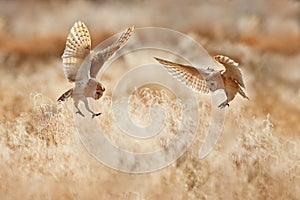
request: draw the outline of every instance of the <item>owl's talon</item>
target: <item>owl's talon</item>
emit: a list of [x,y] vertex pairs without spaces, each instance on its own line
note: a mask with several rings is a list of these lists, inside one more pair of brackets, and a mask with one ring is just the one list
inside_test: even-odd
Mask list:
[[77,111],[76,114],[79,114],[83,117],[85,117],[83,113],[81,111]]
[[221,109],[226,107],[227,105],[229,108],[229,103],[226,101],[222,103],[217,107]]
[[95,114],[95,112],[92,116],[93,119],[95,116],[98,116],[102,114],[103,113],[99,113]]

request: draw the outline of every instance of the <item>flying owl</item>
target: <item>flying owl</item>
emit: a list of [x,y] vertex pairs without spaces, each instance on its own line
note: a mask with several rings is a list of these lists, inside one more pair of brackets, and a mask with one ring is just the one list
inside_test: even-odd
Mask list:
[[217,107],[222,108],[229,106],[229,102],[233,100],[236,94],[239,93],[243,97],[249,99],[246,95],[243,90],[245,87],[240,69],[238,67],[238,63],[226,56],[218,55],[214,56],[214,60],[218,63],[225,67],[225,70],[217,71],[213,69],[209,68],[206,69],[202,68],[197,68],[192,66],[184,65],[176,63],[170,61],[155,57],[156,60],[166,68],[169,73],[190,88],[197,92],[205,93],[209,93],[209,90],[213,92],[219,89],[224,89],[227,99]]
[[75,87],[70,89],[60,96],[57,101],[65,101],[70,98],[73,98],[77,113],[84,117],[78,106],[81,100],[85,104],[85,108],[92,114],[92,118],[101,114],[93,112],[89,106],[87,98],[92,98],[96,100],[100,99],[105,91],[105,87],[95,79],[100,69],[104,64],[107,61],[121,48],[126,44],[132,34],[134,30],[134,26],[130,27],[124,32],[122,34],[116,42],[102,50],[96,52],[91,49],[91,38],[88,29],[84,23],[79,21],[73,25],[67,38],[66,45],[64,52],[62,56],[64,73],[69,82],[75,82]]

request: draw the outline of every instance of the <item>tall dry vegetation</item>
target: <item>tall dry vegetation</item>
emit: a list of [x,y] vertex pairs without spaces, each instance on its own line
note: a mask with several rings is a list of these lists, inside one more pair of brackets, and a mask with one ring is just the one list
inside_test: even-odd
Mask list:
[[[299,1],[260,1],[232,1],[224,3],[200,1],[188,1],[183,5],[176,5],[170,1],[155,3],[132,1],[127,6],[122,2],[85,2],[81,1],[69,2],[54,1],[50,3],[31,1],[25,3],[1,1],[0,10],[0,139],[0,199],[297,199],[300,195],[299,187],[300,183],[300,89],[300,52]],[[222,135],[213,152],[205,160],[199,160],[197,156],[199,148],[203,141],[207,123],[200,123],[195,141],[189,150],[175,163],[164,169],[153,173],[138,175],[127,174],[115,171],[100,164],[86,152],[77,136],[72,114],[72,103],[56,104],[55,99],[71,85],[66,82],[59,57],[63,50],[66,35],[71,25],[78,19],[85,21],[90,27],[94,45],[112,33],[122,30],[129,25],[144,26],[163,26],[187,33],[205,47],[211,55],[219,53],[228,55],[240,62],[251,101],[245,101],[238,96],[228,109]],[[209,120],[210,103],[198,97],[201,120]],[[108,84],[121,73],[117,72],[104,78]],[[153,9],[160,13],[166,13],[159,18],[153,18]],[[103,104],[103,110],[109,112],[109,104]]]

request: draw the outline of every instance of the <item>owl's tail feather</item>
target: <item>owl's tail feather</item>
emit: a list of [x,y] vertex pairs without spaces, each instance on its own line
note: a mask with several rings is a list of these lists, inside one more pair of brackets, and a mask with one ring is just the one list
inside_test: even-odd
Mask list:
[[240,95],[249,100],[249,99],[246,95],[244,91],[240,88],[239,87],[239,91],[238,91]]
[[72,87],[71,89],[70,89],[64,93],[58,98],[57,102],[65,101],[72,97],[73,89]]

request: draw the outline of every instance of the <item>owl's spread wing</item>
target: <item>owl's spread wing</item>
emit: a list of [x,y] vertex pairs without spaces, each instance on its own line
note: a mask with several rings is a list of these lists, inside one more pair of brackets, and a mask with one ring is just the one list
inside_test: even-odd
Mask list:
[[239,64],[233,60],[226,56],[220,55],[216,55],[218,56],[214,56],[214,60],[224,66],[226,70],[223,74],[224,77],[230,79],[234,80],[236,83],[242,87],[245,87],[242,77],[242,75],[240,70],[238,67]]
[[90,71],[90,76],[95,79],[99,71],[105,62],[115,55],[115,53],[125,45],[129,39],[132,34],[134,30],[134,26],[130,26],[132,27],[127,28],[125,32],[122,33],[122,34],[117,41],[116,41],[111,45],[102,50],[93,58]]
[[79,21],[73,25],[67,38],[66,45],[64,52],[62,56],[64,73],[67,78],[70,82],[75,82],[76,76],[79,68],[82,62],[85,58],[90,52],[91,48],[91,40],[89,32],[86,26],[83,22]]
[[187,86],[192,89],[196,92],[207,93],[209,92],[209,90],[204,79],[199,70],[198,70],[194,67],[186,65],[184,65],[176,63],[170,61],[155,57],[156,60],[165,67],[170,74],[178,80],[185,84]]

